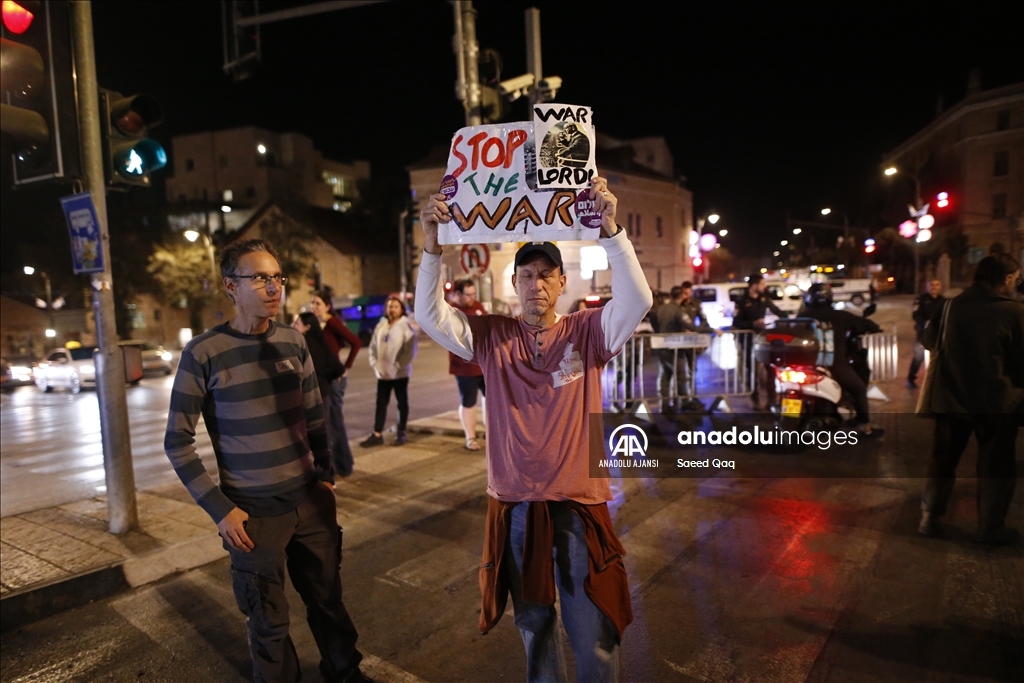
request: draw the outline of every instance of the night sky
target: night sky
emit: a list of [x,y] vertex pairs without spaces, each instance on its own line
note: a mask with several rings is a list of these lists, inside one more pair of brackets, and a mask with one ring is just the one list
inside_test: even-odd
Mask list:
[[[695,214],[714,206],[743,245],[728,244],[742,254],[782,237],[787,209],[797,219],[815,219],[823,205],[848,213],[852,224],[880,227],[880,205],[910,200],[911,188],[880,177],[880,157],[933,119],[940,95],[948,108],[963,98],[970,69],[979,67],[985,90],[1024,80],[1019,14],[1011,3],[660,3],[478,2],[477,28],[480,47],[497,49],[504,59],[503,80],[526,72],[523,9],[534,5],[541,10],[545,73],[564,78],[557,101],[593,106],[598,129],[618,138],[664,135],[695,199]],[[166,144],[175,134],[248,125],[305,133],[330,159],[370,159],[375,174],[393,174],[448,140],[465,118],[454,96],[453,13],[447,1],[389,2],[263,26],[263,63],[252,78],[236,84],[222,72],[221,2],[93,2],[100,85],[126,93],[147,92],[161,100],[166,122],[153,133]],[[264,13],[286,5],[263,1]]]

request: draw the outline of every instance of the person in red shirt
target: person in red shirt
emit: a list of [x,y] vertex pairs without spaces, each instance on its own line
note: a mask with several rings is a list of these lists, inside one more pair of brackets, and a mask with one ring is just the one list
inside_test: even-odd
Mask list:
[[[477,411],[476,404],[479,391],[482,406],[485,393],[485,386],[483,372],[479,365],[465,360],[453,353],[449,352],[449,374],[454,375],[457,382],[460,396],[459,415],[465,434],[465,449],[472,451],[480,451],[481,447],[476,438]],[[462,279],[455,282],[450,299],[451,305],[463,312],[468,316],[473,315],[477,316],[486,315],[487,311],[476,298],[476,286],[470,279]]]
[[341,349],[347,345],[350,349],[344,364],[344,373],[338,378],[332,381],[328,391],[324,392],[324,406],[327,422],[332,460],[336,474],[345,478],[352,473],[354,462],[353,455],[350,448],[342,411],[345,391],[347,387],[347,372],[351,368],[362,345],[358,336],[350,330],[333,308],[331,288],[325,288],[314,292],[311,298],[311,310],[319,320],[331,353],[338,357]]

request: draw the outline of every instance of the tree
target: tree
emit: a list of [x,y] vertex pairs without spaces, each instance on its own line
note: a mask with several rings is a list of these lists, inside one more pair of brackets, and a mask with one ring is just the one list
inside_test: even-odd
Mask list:
[[[314,231],[280,211],[272,211],[259,222],[259,229],[261,237],[271,243],[278,253],[282,274],[293,282],[304,282],[312,269],[315,256],[310,247],[317,237]],[[281,311],[287,316],[287,299]]]
[[161,296],[166,304],[180,308],[187,308],[189,312],[189,323],[194,335],[204,332],[202,311],[215,298],[217,283],[210,282],[211,272],[207,252],[201,244],[182,242],[177,242],[170,246],[158,245],[151,256],[146,270],[152,275]]

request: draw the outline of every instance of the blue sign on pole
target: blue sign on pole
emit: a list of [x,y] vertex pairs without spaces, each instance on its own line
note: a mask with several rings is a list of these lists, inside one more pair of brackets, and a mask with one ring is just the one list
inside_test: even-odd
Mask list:
[[100,226],[91,192],[84,192],[60,199],[66,218],[69,230],[74,269],[75,274],[104,272],[103,249],[100,234]]

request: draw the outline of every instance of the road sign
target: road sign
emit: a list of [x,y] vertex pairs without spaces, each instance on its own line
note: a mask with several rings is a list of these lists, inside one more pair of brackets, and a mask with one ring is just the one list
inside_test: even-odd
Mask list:
[[488,247],[484,244],[466,244],[462,246],[460,256],[460,261],[463,271],[473,277],[478,277],[484,274],[488,270],[490,258]]
[[89,191],[78,194],[60,198],[69,229],[74,269],[75,274],[88,273],[104,272],[103,255],[103,247],[100,235],[100,228],[93,198]]

